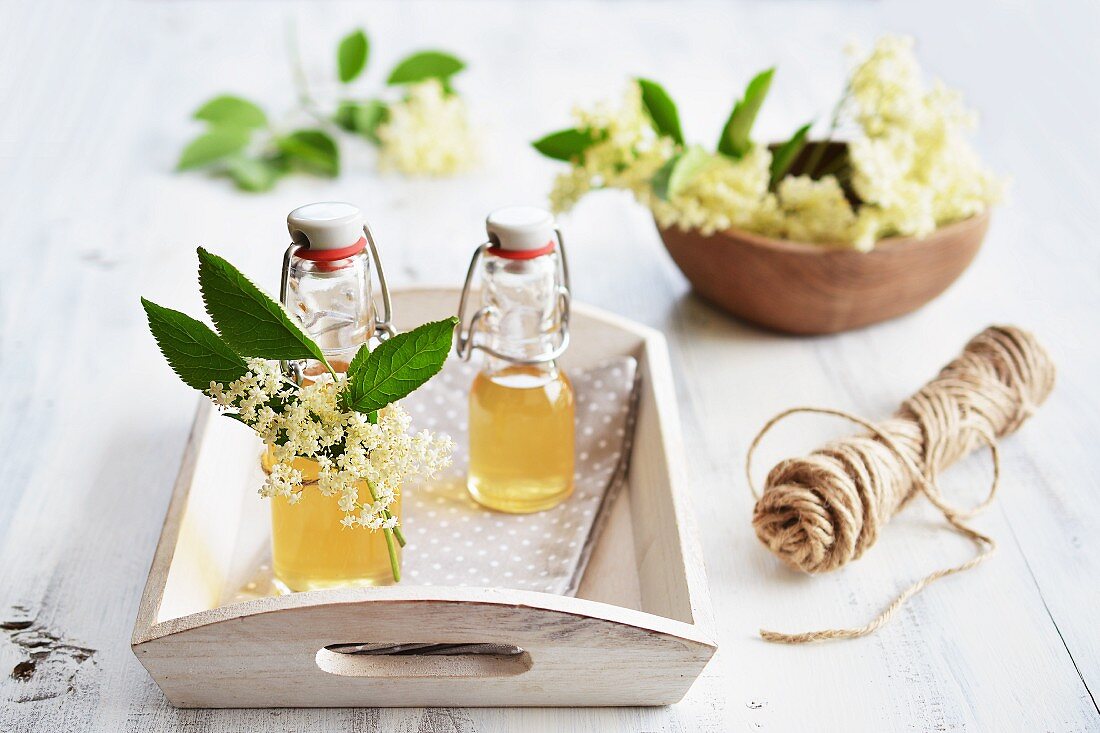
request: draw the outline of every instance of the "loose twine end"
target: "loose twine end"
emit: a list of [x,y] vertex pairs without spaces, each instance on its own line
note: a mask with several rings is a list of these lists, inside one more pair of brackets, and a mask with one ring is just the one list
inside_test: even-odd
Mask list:
[[[991,326],[970,340],[961,354],[899,408],[891,419],[876,424],[845,411],[801,406],[782,411],[766,423],[754,439],[745,458],[748,483],[757,500],[752,522],[759,540],[790,567],[812,574],[834,570],[861,556],[875,541],[881,528],[917,493],[923,494],[942,514],[952,528],[977,544],[978,554],[964,563],[932,572],[904,589],[877,617],[861,627],[789,633],[760,629],[760,637],[769,642],[793,644],[864,637],[884,626],[909,599],[936,580],[971,569],[988,559],[996,549],[996,541],[962,521],[983,511],[995,497],[1001,474],[997,439],[1014,431],[1044,402],[1054,385],[1055,367],[1048,354],[1031,334],[1011,326]],[[831,443],[804,457],[782,461],[769,472],[763,492],[757,490],[752,478],[752,457],[766,434],[778,423],[795,414],[809,413],[839,417],[860,426],[868,432]],[[959,508],[948,502],[936,484],[938,473],[982,445],[990,449],[994,474],[988,496],[974,508]]]

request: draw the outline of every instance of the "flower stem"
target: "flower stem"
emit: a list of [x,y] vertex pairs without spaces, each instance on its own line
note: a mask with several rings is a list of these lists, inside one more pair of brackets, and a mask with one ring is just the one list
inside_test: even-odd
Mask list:
[[[387,541],[390,542],[391,540],[389,536],[390,532],[396,539],[401,548],[406,545],[406,540],[399,525],[395,525],[392,529],[386,529],[387,535]],[[377,501],[377,496],[373,485],[370,481],[366,481],[367,485],[373,501]],[[385,519],[389,519],[393,518],[393,514],[387,509],[383,509],[382,514]]]
[[834,174],[843,169],[848,164],[847,155],[845,153],[837,156],[830,162],[826,165],[822,166],[819,172],[819,178],[822,178],[827,175]]
[[832,141],[838,127],[841,113],[850,93],[850,87],[846,86],[840,98],[837,102],[833,110],[828,131],[824,139],[811,144],[813,148],[802,173],[816,180],[820,178],[815,172],[828,146]]
[[401,578],[400,567],[397,551],[394,540],[394,531],[389,528],[384,528],[384,533],[387,545],[392,573],[393,578],[395,582],[400,582]]
[[318,105],[310,92],[308,78],[305,72],[300,51],[298,33],[296,24],[292,21],[287,24],[287,43],[289,50],[291,71],[298,98],[300,108],[323,125],[327,125],[331,121],[320,110]]

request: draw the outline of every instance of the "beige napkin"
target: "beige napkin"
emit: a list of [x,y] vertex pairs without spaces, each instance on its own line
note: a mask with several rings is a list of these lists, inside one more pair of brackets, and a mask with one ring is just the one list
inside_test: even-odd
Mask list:
[[570,595],[576,592],[601,523],[602,512],[625,477],[634,417],[636,361],[623,356],[589,369],[568,372],[576,398],[576,436],[575,489],[573,495],[555,508],[534,514],[514,515],[487,510],[474,502],[466,491],[468,390],[479,368],[474,364],[451,359],[437,377],[402,402],[416,426],[451,435],[456,444],[453,465],[434,480],[408,487],[402,497],[403,525],[408,544],[403,555],[403,584],[416,585],[470,586],[523,589]]

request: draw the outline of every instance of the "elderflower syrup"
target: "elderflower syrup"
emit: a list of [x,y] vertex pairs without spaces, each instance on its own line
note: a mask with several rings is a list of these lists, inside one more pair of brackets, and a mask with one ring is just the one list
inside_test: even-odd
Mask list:
[[[293,242],[284,257],[281,291],[283,305],[324,353],[327,361],[338,372],[344,372],[359,348],[370,341],[377,331],[390,334],[390,304],[376,251],[359,208],[346,203],[328,202],[299,207],[288,215],[288,228]],[[384,532],[340,523],[347,516],[338,496],[323,496],[318,486],[319,465],[315,460],[295,458],[291,466],[302,473],[303,485],[294,504],[283,497],[272,498],[272,566],[277,584],[286,592],[345,586],[392,584],[393,580],[389,552]],[[304,386],[328,370],[317,360],[284,363],[285,370]],[[377,321],[372,296],[371,255],[378,270],[384,305],[384,319]],[[370,505],[370,487],[363,481],[357,486],[360,500]],[[261,461],[269,473],[275,459],[270,448]],[[389,509],[398,517],[400,504],[394,502]]]
[[[319,470],[317,461],[296,457],[290,465],[302,473],[303,483],[300,500],[293,504],[280,497],[272,498],[272,568],[278,586],[284,591],[302,591],[347,586],[367,586],[392,584],[393,580],[387,544],[382,531],[371,531],[362,527],[347,527],[342,524],[345,514],[337,496],[323,496],[317,485]],[[263,456],[262,463],[265,471],[270,471],[274,461],[270,448]],[[360,497],[369,497],[369,487],[363,481],[356,483]],[[400,516],[400,497],[389,506],[395,516]]]
[[485,507],[509,513],[530,513],[553,508],[571,495],[574,485],[575,405],[572,385],[557,363],[568,343],[569,290],[567,262],[551,214],[533,207],[510,207],[494,211],[486,221],[490,241],[475,252],[460,306],[460,319],[464,319],[470,284],[480,262],[481,306],[458,338],[459,355],[468,359],[475,348],[484,351],[487,359],[473,383],[469,398],[469,467],[467,488],[474,500]]

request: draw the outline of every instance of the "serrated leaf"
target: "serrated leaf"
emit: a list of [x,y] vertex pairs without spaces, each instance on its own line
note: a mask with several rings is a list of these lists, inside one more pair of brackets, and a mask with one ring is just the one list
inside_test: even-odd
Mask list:
[[813,123],[809,122],[797,129],[791,138],[781,145],[773,154],[770,170],[770,179],[769,188],[774,188],[779,181],[786,175],[791,166],[805,147],[808,135]]
[[253,158],[242,156],[234,156],[226,160],[226,171],[240,189],[251,192],[264,192],[270,190],[285,171],[283,166],[279,162],[264,158]]
[[568,162],[572,162],[583,157],[583,153],[601,139],[590,130],[574,129],[566,129],[551,133],[532,143],[533,147],[544,156],[557,160]]
[[380,100],[368,100],[364,102],[359,102],[347,100],[340,103],[334,116],[334,122],[344,130],[362,135],[373,142],[378,143],[377,128],[388,119],[388,106]]
[[247,146],[250,138],[250,131],[239,127],[227,127],[213,129],[200,135],[189,143],[183,151],[177,165],[177,170],[189,170],[203,167],[222,160],[239,152]]
[[396,335],[382,342],[372,352],[365,346],[361,348],[349,366],[347,385],[342,397],[344,408],[369,413],[399,400],[417,389],[440,371],[450,352],[456,318],[451,318],[424,324],[410,331]]
[[268,123],[266,116],[262,109],[253,103],[239,97],[231,95],[221,95],[210,100],[200,107],[193,115],[195,119],[206,121],[216,127],[238,127],[244,129],[253,129],[266,127]]
[[750,136],[752,127],[762,104],[768,93],[775,68],[773,67],[756,75],[749,83],[742,99],[736,103],[725,125],[718,143],[718,152],[734,158],[741,158],[752,146]]
[[448,53],[437,51],[424,51],[410,55],[396,65],[387,80],[387,84],[392,85],[410,84],[433,78],[439,79],[445,83],[452,76],[465,68],[465,63]]
[[205,307],[225,342],[241,356],[283,360],[313,359],[325,363],[324,353],[300,328],[279,304],[266,295],[226,260],[199,247],[199,282]]
[[637,82],[642,91],[642,102],[652,121],[654,128],[658,133],[672,138],[678,145],[683,145],[684,141],[677,109],[675,104],[661,85],[653,81],[639,78]]
[[369,41],[363,29],[357,29],[342,39],[338,47],[337,57],[339,78],[342,83],[348,83],[357,78],[366,66],[369,52]]
[[211,382],[227,384],[243,376],[249,370],[246,362],[211,329],[207,325],[184,314],[161,306],[142,298],[141,303],[147,315],[150,330],[173,371],[189,386],[204,392],[208,390]]
[[667,200],[682,191],[685,186],[714,161],[712,155],[699,146],[692,146],[683,153],[675,156],[665,163],[654,176],[652,184],[655,193],[663,200]]
[[276,143],[279,149],[295,167],[325,176],[334,177],[339,174],[339,152],[334,140],[324,131],[316,129],[306,129],[297,131],[278,139]]

